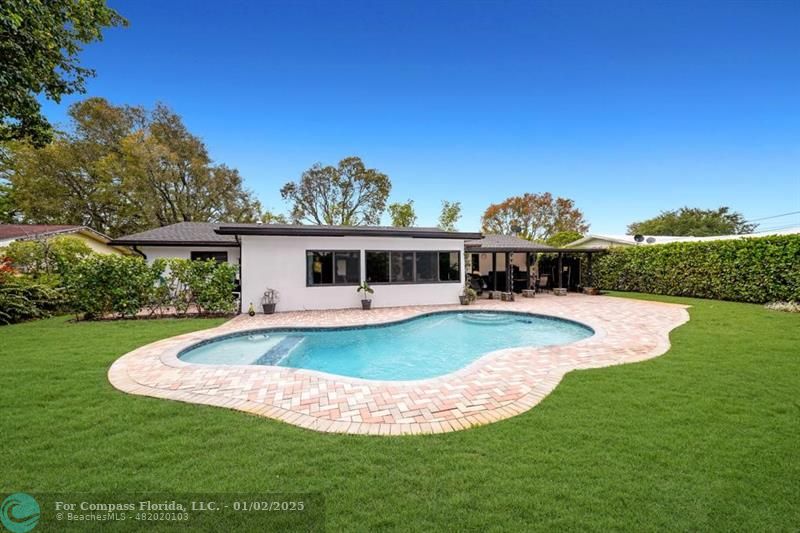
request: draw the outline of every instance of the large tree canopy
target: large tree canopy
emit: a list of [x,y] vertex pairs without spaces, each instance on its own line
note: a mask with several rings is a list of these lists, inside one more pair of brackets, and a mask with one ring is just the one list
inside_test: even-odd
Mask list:
[[281,190],[282,197],[292,203],[291,217],[295,223],[309,222],[313,224],[354,226],[363,225],[377,225],[386,206],[386,202],[391,189],[391,182],[388,176],[375,169],[367,169],[359,157],[348,157],[340,161],[336,167],[316,164],[303,173],[299,181],[286,183]]
[[397,227],[413,227],[416,223],[417,217],[413,205],[413,200],[409,200],[403,204],[399,202],[390,204],[388,208],[391,219],[391,225]]
[[729,208],[724,206],[717,209],[704,209],[684,207],[677,210],[664,211],[657,216],[647,220],[630,224],[628,228],[628,234],[661,235],[688,236],[708,236],[752,233],[758,224],[748,224],[743,215],[737,212],[731,212]]
[[492,204],[485,211],[482,217],[482,227],[484,232],[504,234],[518,234],[522,237],[536,241],[545,241],[554,234],[567,231],[584,234],[589,227],[585,220],[581,211],[574,206],[573,200],[560,197],[555,198],[549,193],[536,194],[526,193],[521,196],[510,197],[498,204]]
[[0,4],[0,140],[26,139],[40,147],[52,139],[52,127],[42,115],[37,94],[59,103],[61,96],[84,91],[86,78],[94,75],[94,71],[80,66],[77,58],[81,45],[102,39],[102,28],[128,24],[117,12],[107,7],[104,0],[3,0]]
[[241,177],[237,171],[226,166],[213,164],[202,141],[187,130],[178,116],[161,104],[152,111],[137,107],[111,105],[103,99],[91,98],[70,107],[71,132],[57,135],[52,143],[42,148],[36,148],[26,143],[14,143],[9,145],[0,170],[0,178],[7,178],[12,183],[15,205],[25,222],[84,224],[114,236],[183,221],[225,221],[254,222],[260,214],[260,205],[243,186]]

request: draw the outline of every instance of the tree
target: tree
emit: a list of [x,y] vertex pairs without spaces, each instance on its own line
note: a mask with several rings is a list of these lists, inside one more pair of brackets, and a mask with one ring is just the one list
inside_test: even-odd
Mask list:
[[57,134],[53,142],[41,149],[23,142],[9,143],[8,157],[0,161],[0,178],[5,178],[13,184],[14,200],[24,222],[88,225],[113,237],[183,221],[220,221],[253,222],[260,214],[260,205],[244,187],[239,172],[224,165],[213,164],[202,141],[187,130],[178,116],[160,104],[152,112],[140,107],[114,106],[100,98],[91,98],[73,105],[69,108],[70,132]]
[[439,219],[438,227],[447,231],[456,231],[456,224],[461,217],[461,202],[451,202],[444,200],[442,203],[442,207]]
[[336,167],[316,164],[302,174],[299,181],[286,183],[281,190],[282,197],[292,203],[291,218],[296,223],[309,222],[313,224],[354,226],[379,224],[383,212],[391,189],[391,183],[388,176],[374,169],[367,169],[359,157],[348,157],[340,161]]
[[289,222],[286,216],[282,214],[273,212],[269,210],[265,210],[262,214],[260,218],[260,222],[267,224],[288,224]]
[[12,194],[12,186],[6,181],[0,178],[0,223],[15,223],[17,213]]
[[94,75],[94,71],[79,65],[78,57],[82,45],[102,40],[102,30],[107,27],[126,26],[128,22],[101,0],[50,0],[46,1],[4,0],[0,5],[0,140],[27,139],[38,147],[48,143],[52,137],[52,127],[42,114],[38,94],[58,103],[64,95],[84,92],[86,79]]
[[526,193],[521,196],[510,197],[498,204],[492,204],[485,211],[481,219],[483,231],[490,233],[509,234],[518,234],[526,239],[543,242],[556,233],[570,231],[585,233],[589,227],[585,220],[581,211],[575,207],[573,200],[560,197],[555,198],[549,193],[536,194]]
[[417,218],[413,206],[413,200],[409,200],[404,203],[394,203],[389,205],[388,208],[391,219],[391,225],[397,227],[411,227],[416,224]]
[[661,212],[658,216],[639,222],[632,223],[628,227],[628,234],[689,236],[708,236],[752,233],[758,224],[748,224],[742,214],[737,212],[731,212],[728,207],[723,206],[717,209],[706,209],[683,207],[677,210]]
[[565,245],[575,241],[583,237],[582,233],[575,231],[563,231],[555,233],[546,240],[546,244],[550,246],[557,247],[561,247]]

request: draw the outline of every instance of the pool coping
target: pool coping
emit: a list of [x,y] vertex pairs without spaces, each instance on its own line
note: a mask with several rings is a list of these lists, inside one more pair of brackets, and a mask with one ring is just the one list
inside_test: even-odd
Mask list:
[[305,329],[299,322],[320,330],[343,327],[383,326],[441,312],[466,311],[460,305],[378,308],[370,311],[352,310],[311,311],[237,317],[217,327],[174,337],[143,346],[117,359],[108,371],[110,384],[127,393],[230,408],[279,420],[316,431],[378,435],[393,435],[449,432],[502,420],[529,410],[554,389],[566,373],[574,369],[595,368],[644,360],[663,354],[669,347],[669,331],[689,320],[686,306],[620,298],[571,294],[565,297],[541,296],[509,302],[480,300],[467,311],[511,312],[570,320],[594,329],[594,335],[569,344],[534,347],[509,348],[489,352],[454,372],[426,379],[404,381],[363,379],[304,369],[270,366],[194,364],[180,360],[177,355],[190,347],[213,338],[247,331],[289,328]]

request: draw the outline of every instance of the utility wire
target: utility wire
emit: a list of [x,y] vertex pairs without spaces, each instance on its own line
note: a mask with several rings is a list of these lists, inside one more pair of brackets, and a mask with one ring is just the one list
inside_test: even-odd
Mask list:
[[776,215],[758,218],[754,219],[747,220],[744,222],[753,222],[772,219],[777,218],[779,218],[791,215],[800,214],[800,211],[796,211],[792,212]]

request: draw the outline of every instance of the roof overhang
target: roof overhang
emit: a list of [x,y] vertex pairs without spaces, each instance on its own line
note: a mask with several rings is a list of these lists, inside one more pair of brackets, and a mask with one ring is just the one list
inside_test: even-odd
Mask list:
[[236,248],[240,245],[236,242],[212,241],[189,241],[183,240],[179,241],[171,240],[162,240],[158,241],[146,240],[138,240],[120,239],[110,241],[110,245],[127,246],[161,246],[184,247],[195,247],[199,246],[206,247],[219,247]]
[[453,232],[441,230],[412,228],[404,229],[390,229],[363,227],[356,227],[346,228],[340,227],[308,226],[299,225],[288,227],[266,224],[258,226],[230,226],[222,225],[214,231],[221,235],[251,235],[274,236],[291,236],[300,237],[304,236],[327,237],[395,237],[470,240],[482,238],[482,233],[462,232]]

